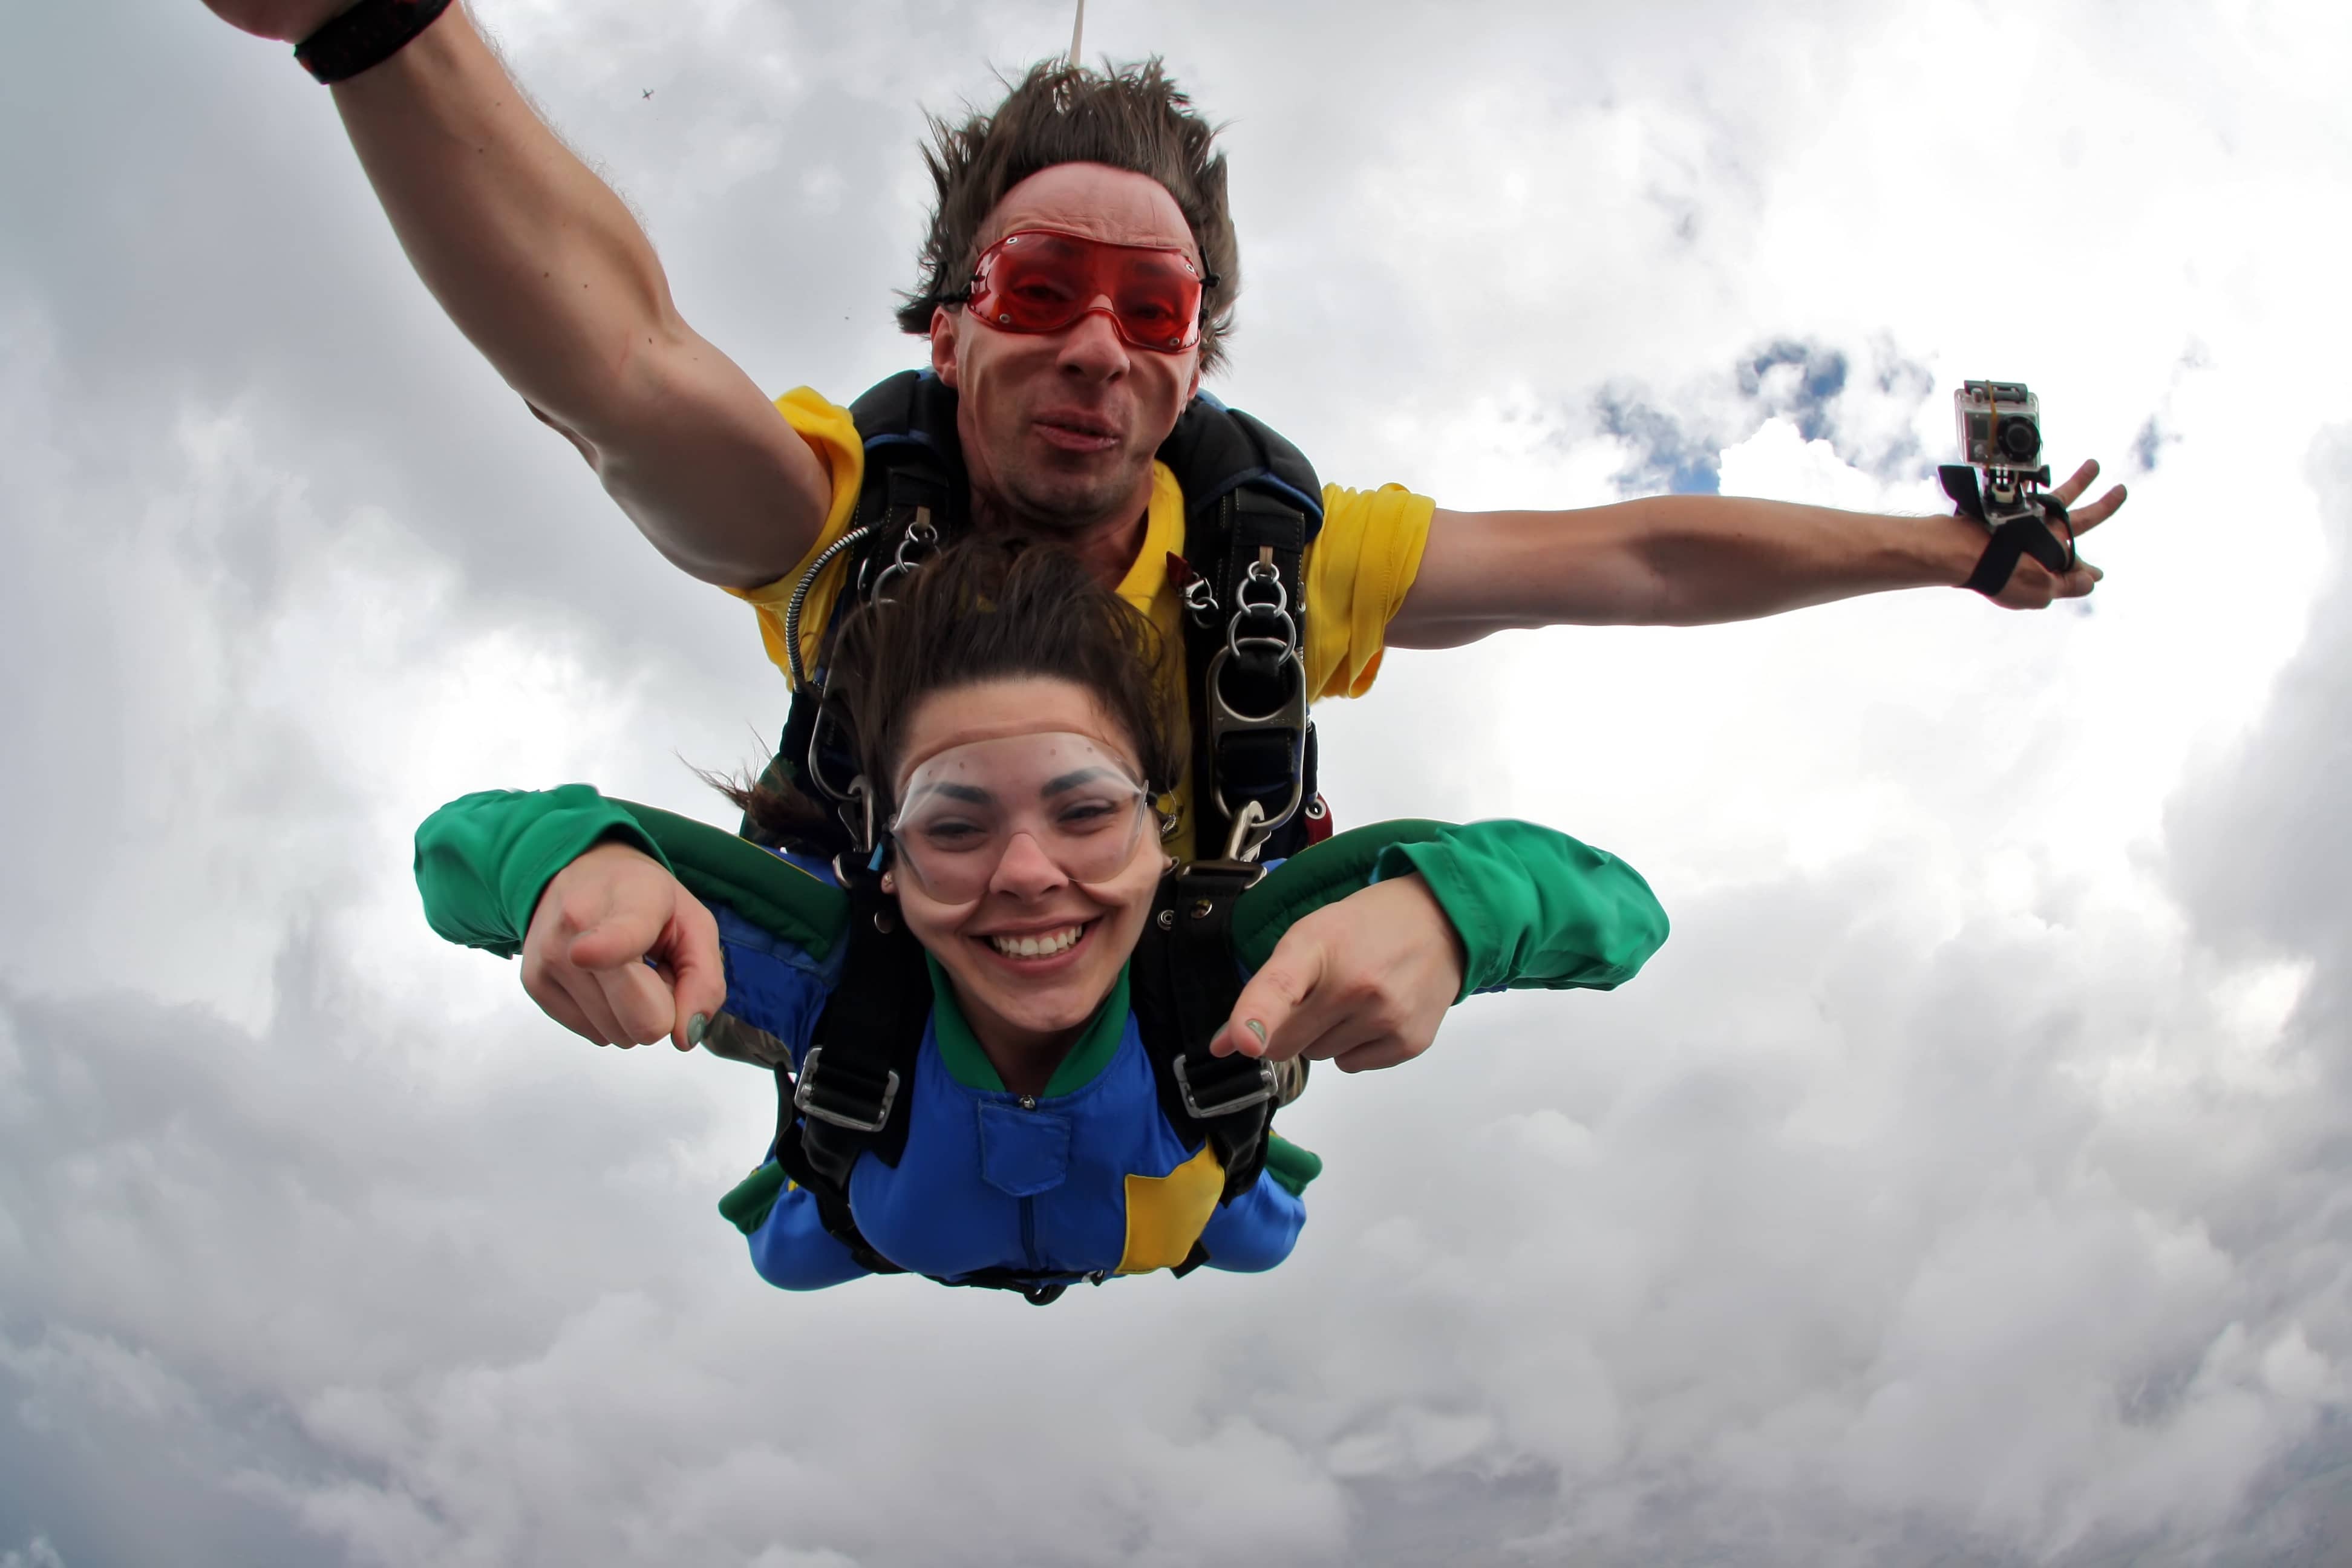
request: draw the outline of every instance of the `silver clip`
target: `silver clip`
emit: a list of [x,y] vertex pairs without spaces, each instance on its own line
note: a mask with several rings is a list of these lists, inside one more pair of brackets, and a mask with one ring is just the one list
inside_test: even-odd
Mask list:
[[814,1105],[814,1091],[824,1047],[809,1049],[794,1087],[793,1104],[803,1114],[850,1131],[878,1133],[887,1123],[899,1085],[899,1076],[895,1070],[887,1071],[877,1117],[868,1121]]
[[1213,587],[1207,578],[1196,575],[1182,586],[1180,596],[1186,610],[1198,625],[1207,626],[1213,623],[1217,608]]
[[1245,802],[1234,818],[1226,844],[1224,859],[1238,863],[1253,863],[1272,831],[1272,825],[1265,823],[1265,815],[1263,802],[1254,798]]
[[1227,1099],[1204,1107],[1199,1102],[1190,1083],[1186,1058],[1179,1056],[1173,1063],[1173,1075],[1178,1084],[1181,1102],[1189,1115],[1201,1120],[1208,1120],[1261,1104],[1275,1098],[1277,1090],[1274,1063],[1261,1058],[1256,1061],[1258,1084],[1256,1088],[1244,1090]]
[[[918,508],[913,521],[900,540],[894,552],[892,563],[877,577],[869,595],[870,601],[877,605],[889,602],[885,591],[895,579],[912,574],[922,564],[922,558],[931,552],[938,544],[939,535],[927,508]],[[919,552],[910,558],[910,551]]]

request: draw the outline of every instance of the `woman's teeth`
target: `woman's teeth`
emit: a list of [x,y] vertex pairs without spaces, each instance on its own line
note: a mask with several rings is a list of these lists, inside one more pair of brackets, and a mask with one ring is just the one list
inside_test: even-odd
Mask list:
[[1078,941],[1083,932],[1083,925],[1073,925],[1061,930],[1044,933],[1022,935],[991,935],[988,939],[1000,953],[1012,957],[1032,957],[1049,956],[1065,951]]

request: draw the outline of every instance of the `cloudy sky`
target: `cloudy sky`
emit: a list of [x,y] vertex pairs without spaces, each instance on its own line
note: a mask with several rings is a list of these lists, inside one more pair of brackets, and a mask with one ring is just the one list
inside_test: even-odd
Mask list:
[[[1404,481],[1452,506],[1581,504],[1675,486],[1924,512],[1963,376],[2028,380],[2056,453],[2099,458],[2135,498],[2088,551],[2110,574],[2094,602],[2029,617],[1937,591],[1713,630],[1559,630],[1391,661],[1377,692],[1325,716],[1329,788],[1341,816],[1527,815],[1622,852],[1654,880],[1677,934],[1620,994],[1481,1000],[1412,1068],[1318,1085],[1285,1125],[1329,1161],[1299,1253],[1276,1275],[1129,1282],[1052,1309],[897,1279],[797,1298],[761,1286],[712,1205],[767,1137],[769,1086],[730,1063],[589,1049],[536,1015],[506,965],[439,944],[418,919],[406,841],[420,816],[463,789],[572,781],[714,815],[686,767],[750,759],[784,707],[746,611],[669,570],[443,321],[403,263],[320,89],[189,0],[82,0],[12,8],[0,137],[0,1564],[1186,1563],[1236,1551],[1280,1563],[2327,1563],[2352,1525],[2352,837],[2339,813],[2352,689],[2352,329],[2341,280],[2352,182],[2351,13],[2336,4],[1284,5],[1095,0],[1089,50],[1161,54],[1227,130],[1248,281],[1226,397],[1276,422],[1341,482]],[[688,315],[764,384],[849,395],[918,353],[888,319],[918,236],[919,110],[954,108],[1068,38],[1066,3],[478,0],[545,112],[644,215]]]

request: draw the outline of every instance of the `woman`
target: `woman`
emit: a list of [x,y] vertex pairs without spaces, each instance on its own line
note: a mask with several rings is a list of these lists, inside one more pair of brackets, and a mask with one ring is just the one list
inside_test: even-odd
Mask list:
[[[851,616],[834,652],[832,689],[845,699],[877,832],[866,862],[813,870],[712,827],[602,797],[587,787],[469,795],[441,809],[418,830],[416,872],[430,923],[449,940],[513,956],[551,888],[568,898],[673,876],[717,922],[729,1000],[707,1043],[776,1068],[784,1102],[768,1161],[721,1204],[772,1284],[808,1289],[895,1268],[1051,1298],[1069,1282],[1163,1268],[1267,1269],[1290,1253],[1318,1160],[1271,1134],[1273,1074],[1220,1030],[1243,979],[1296,920],[1377,883],[1416,879],[1454,928],[1464,994],[1507,986],[1610,988],[1632,976],[1665,937],[1666,920],[1640,876],[1610,856],[1527,823],[1389,823],[1340,835],[1275,868],[1174,868],[1160,849],[1155,798],[1175,783],[1183,750],[1161,693],[1160,649],[1150,623],[1062,552],[975,539],[928,563],[890,601]],[[789,838],[793,796],[730,790],[760,825]]]

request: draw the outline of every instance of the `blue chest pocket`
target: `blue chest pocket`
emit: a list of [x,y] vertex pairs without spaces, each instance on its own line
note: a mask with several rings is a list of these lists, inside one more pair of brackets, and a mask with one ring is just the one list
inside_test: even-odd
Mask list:
[[990,1185],[1013,1197],[1029,1197],[1060,1186],[1069,1174],[1073,1131],[1072,1120],[1066,1114],[983,1100],[977,1107],[982,1173]]

